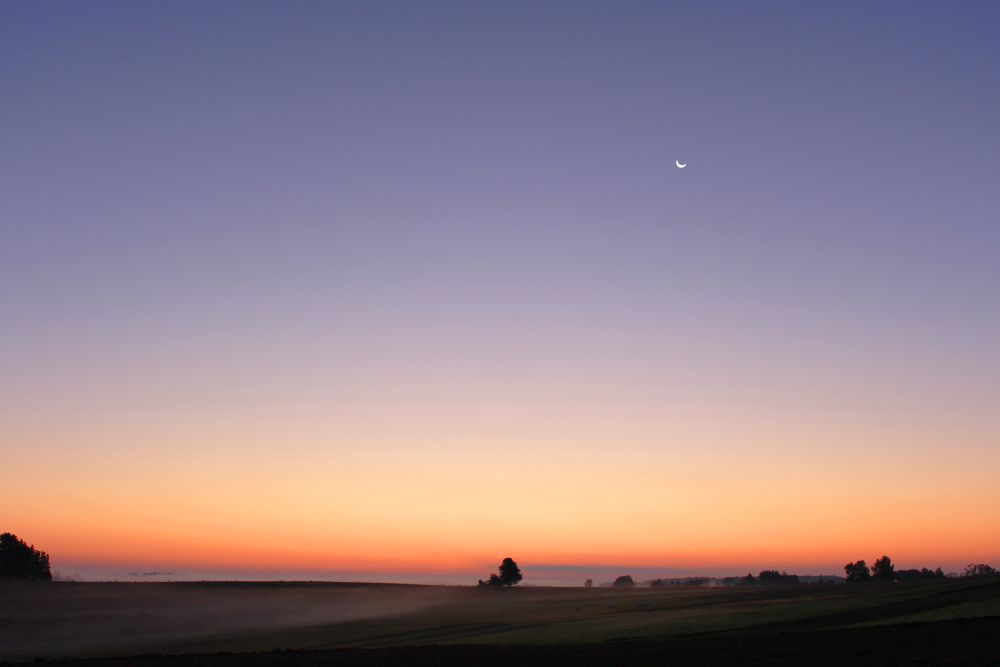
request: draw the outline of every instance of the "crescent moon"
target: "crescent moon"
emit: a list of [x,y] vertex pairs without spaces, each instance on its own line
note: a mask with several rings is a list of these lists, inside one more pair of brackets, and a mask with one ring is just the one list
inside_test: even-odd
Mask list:
[[686,167],[687,165],[686,163],[682,164],[679,160],[675,160],[675,163],[677,167],[682,169]]

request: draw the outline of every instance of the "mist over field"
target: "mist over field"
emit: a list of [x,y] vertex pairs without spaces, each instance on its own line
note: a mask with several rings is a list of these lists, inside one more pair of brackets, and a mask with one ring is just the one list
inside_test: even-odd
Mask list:
[[[710,638],[712,650],[734,650],[726,638],[782,635],[780,646],[800,646],[804,640],[815,643],[816,633],[856,627],[889,628],[874,634],[875,656],[886,656],[885,638],[905,635],[909,644],[924,652],[956,649],[920,624],[980,619],[951,629],[971,636],[966,648],[980,655],[993,627],[1000,614],[1000,581],[994,576],[939,580],[896,585],[803,584],[784,586],[629,588],[493,588],[284,582],[132,583],[0,583],[0,659],[30,660],[35,658],[205,654],[237,654],[269,664],[266,652],[288,649],[334,652],[329,659],[349,658],[344,649],[460,646],[479,647],[444,664],[466,664],[509,655],[498,647],[589,646],[609,658],[608,649],[639,641],[652,656],[698,638]],[[369,664],[398,664],[402,657],[390,653]],[[898,650],[893,638],[887,649]]]
[[[0,583],[0,600],[4,605],[0,617],[0,658],[32,655],[40,651],[46,655],[115,654],[166,650],[174,652],[212,638],[240,636],[244,633],[341,624],[415,613],[452,600],[456,597],[452,589],[437,587],[384,586],[339,584],[249,583],[216,583],[186,584],[61,584],[42,588],[30,584]],[[245,639],[220,643],[235,651]]]

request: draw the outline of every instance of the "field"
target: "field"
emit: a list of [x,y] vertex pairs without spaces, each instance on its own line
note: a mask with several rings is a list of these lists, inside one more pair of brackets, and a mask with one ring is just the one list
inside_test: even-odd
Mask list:
[[67,664],[112,665],[214,665],[547,664],[564,659],[576,664],[708,664],[730,662],[767,664],[914,663],[1000,664],[1000,578],[974,578],[888,585],[805,585],[785,587],[632,589],[522,588],[500,591],[460,587],[317,583],[105,583],[5,584],[0,587],[0,660],[19,661],[65,659]]

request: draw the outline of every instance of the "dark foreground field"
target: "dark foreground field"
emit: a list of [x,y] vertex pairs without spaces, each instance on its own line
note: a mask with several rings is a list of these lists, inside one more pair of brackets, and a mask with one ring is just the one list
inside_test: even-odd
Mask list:
[[529,588],[499,591],[470,588],[307,583],[95,584],[7,585],[0,587],[0,660],[62,659],[60,664],[172,666],[177,665],[494,665],[567,663],[580,665],[725,664],[1000,664],[1000,578],[857,586],[834,585],[736,589],[698,588],[625,590]]

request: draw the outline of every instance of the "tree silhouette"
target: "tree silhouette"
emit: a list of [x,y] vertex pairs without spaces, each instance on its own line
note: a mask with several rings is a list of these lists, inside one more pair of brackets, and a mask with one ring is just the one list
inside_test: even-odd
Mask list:
[[40,580],[51,581],[51,575],[48,554],[36,549],[11,533],[3,533],[0,537],[0,579]]
[[998,572],[993,567],[987,564],[982,563],[978,564],[968,564],[963,576],[987,576],[996,574]]
[[894,570],[895,577],[895,581],[904,581],[926,579],[943,578],[944,574],[940,567],[935,570],[931,570],[925,567],[920,569]]
[[871,566],[871,573],[874,578],[880,579],[886,581],[895,581],[895,575],[894,566],[887,555],[883,555],[882,557],[876,560],[873,566]]
[[593,580],[591,579],[587,579],[584,584],[585,587],[589,588],[593,587]]
[[616,578],[613,584],[614,587],[630,588],[635,587],[635,583],[633,579],[630,575],[623,575]]
[[499,577],[501,585],[510,586],[515,585],[523,579],[521,572],[515,561],[511,557],[504,558],[499,568]]
[[787,584],[798,584],[799,580],[797,575],[790,575],[785,572],[779,572],[775,570],[765,570],[760,572],[757,579],[759,583],[764,585]]
[[849,563],[844,566],[847,582],[864,582],[870,580],[870,574],[867,566],[865,560],[860,560],[854,563]]
[[491,574],[487,581],[479,580],[477,584],[481,587],[492,587],[497,588],[505,586],[509,587],[515,585],[523,579],[523,577],[516,563],[513,559],[508,557],[504,559],[500,565],[497,573]]

